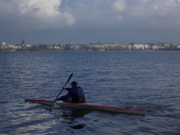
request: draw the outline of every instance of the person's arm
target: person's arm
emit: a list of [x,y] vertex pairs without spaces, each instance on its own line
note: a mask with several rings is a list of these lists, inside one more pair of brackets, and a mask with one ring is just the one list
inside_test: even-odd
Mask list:
[[67,100],[72,97],[72,93],[73,95],[72,91],[69,91],[68,94],[67,94],[64,96],[62,96],[56,100]]
[[61,100],[65,100],[69,99],[72,95],[72,92],[70,92],[71,88],[63,87],[64,90],[65,88],[68,92],[69,90],[68,94],[64,95],[66,96],[61,96],[60,98],[53,100],[56,101]]
[[72,88],[63,87],[63,89],[66,89],[68,91],[72,90],[70,89]]

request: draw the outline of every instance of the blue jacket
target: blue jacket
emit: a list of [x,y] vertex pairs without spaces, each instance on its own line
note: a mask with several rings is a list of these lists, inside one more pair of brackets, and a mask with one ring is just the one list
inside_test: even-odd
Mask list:
[[62,96],[57,100],[67,100],[71,99],[73,103],[74,102],[79,103],[86,102],[83,89],[79,86],[78,87],[72,88],[68,88],[67,90],[69,91],[68,94],[64,95],[66,96]]

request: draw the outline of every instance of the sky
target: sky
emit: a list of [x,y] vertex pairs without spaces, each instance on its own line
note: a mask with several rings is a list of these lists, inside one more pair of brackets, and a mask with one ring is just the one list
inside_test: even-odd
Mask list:
[[180,44],[180,0],[0,0],[0,42],[5,42],[9,44],[16,44],[21,43],[22,40],[29,44],[42,44],[40,43],[48,44],[59,43],[63,44],[72,43],[94,43],[99,41],[103,43],[115,42],[118,43],[127,43],[131,42],[140,43],[155,43],[159,42]]

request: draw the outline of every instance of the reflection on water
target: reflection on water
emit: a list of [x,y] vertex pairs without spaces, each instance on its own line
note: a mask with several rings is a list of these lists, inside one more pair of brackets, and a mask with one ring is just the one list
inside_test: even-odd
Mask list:
[[77,109],[63,108],[63,111],[62,108],[57,108],[50,111],[57,116],[59,116],[58,120],[59,118],[61,122],[64,123],[68,124],[70,128],[77,129],[81,129],[85,127],[86,125],[86,123],[78,123],[77,125],[76,120],[76,119],[80,119],[82,118],[89,113],[91,112],[87,110]]

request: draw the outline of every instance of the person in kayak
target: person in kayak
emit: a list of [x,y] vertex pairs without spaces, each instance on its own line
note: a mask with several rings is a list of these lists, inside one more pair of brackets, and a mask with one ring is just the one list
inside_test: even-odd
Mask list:
[[75,81],[74,80],[71,84],[71,88],[63,87],[64,90],[65,88],[68,92],[69,93],[65,95],[60,97],[61,98],[56,99],[56,101],[61,100],[67,100],[71,101],[75,103],[85,103],[86,102],[84,93],[83,89],[79,86],[78,87],[78,83]]

